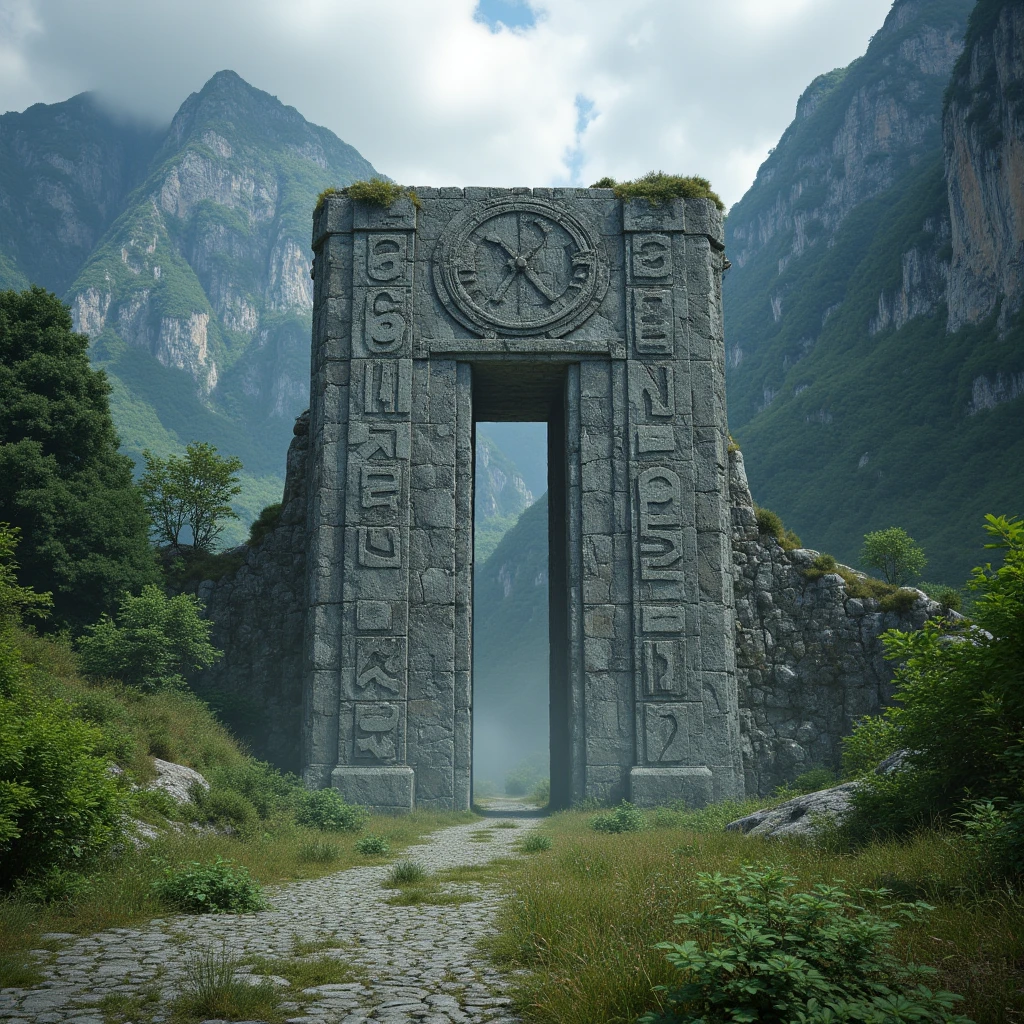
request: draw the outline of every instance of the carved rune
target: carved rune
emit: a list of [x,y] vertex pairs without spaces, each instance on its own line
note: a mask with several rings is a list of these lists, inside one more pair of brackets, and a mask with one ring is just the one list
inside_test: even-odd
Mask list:
[[595,311],[608,288],[609,266],[597,234],[576,211],[565,208],[551,201],[525,197],[474,204],[450,225],[434,251],[434,280],[440,299],[456,319],[477,333],[516,336],[545,334],[557,337],[575,328]]

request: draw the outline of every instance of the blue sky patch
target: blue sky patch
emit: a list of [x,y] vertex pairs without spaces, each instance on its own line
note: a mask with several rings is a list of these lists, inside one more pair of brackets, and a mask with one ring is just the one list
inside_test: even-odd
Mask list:
[[479,0],[474,15],[474,19],[487,25],[493,33],[500,31],[501,24],[510,29],[525,29],[536,25],[536,15],[525,0]]

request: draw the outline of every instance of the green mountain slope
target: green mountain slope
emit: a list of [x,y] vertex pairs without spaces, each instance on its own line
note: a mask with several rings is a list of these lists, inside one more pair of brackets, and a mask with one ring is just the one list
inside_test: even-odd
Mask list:
[[548,558],[547,501],[544,495],[528,508],[502,539],[488,559],[477,565],[474,584],[473,657],[474,713],[474,776],[500,782],[511,767],[528,755],[549,749],[548,719],[549,701],[548,676]]
[[731,431],[744,449],[752,491],[759,502],[778,511],[805,542],[855,564],[864,532],[898,523],[926,547],[930,562],[926,577],[959,584],[970,569],[984,512],[1020,512],[1024,476],[1024,420],[1020,400],[980,409],[974,395],[977,380],[1004,370],[1024,339],[1018,319],[1001,336],[992,320],[947,333],[947,285],[952,248],[941,129],[943,95],[957,58],[971,2],[898,0],[863,58],[811,84],[798,104],[797,117],[727,220],[727,249],[734,264],[725,285]]
[[147,447],[163,455],[193,440],[211,441],[223,452],[240,456],[245,466],[239,509],[247,521],[265,504],[280,499],[286,451],[294,418],[307,404],[312,292],[309,274],[309,223],[317,194],[327,185],[343,185],[376,172],[353,148],[231,72],[220,72],[182,105],[152,159],[145,177],[82,267],[67,292],[77,328],[90,334],[93,360],[105,368],[113,381],[112,409],[125,449],[134,456]]
[[89,94],[81,94],[59,104],[35,104],[23,112],[9,112],[0,116],[0,288],[23,289],[33,282],[63,296],[86,259],[123,206],[127,194],[138,184],[163,136],[163,129],[119,119],[103,109]]

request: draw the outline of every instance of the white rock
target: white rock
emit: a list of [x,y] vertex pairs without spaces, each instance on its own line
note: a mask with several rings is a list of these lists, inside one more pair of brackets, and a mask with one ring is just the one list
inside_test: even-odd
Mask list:
[[848,782],[832,788],[794,798],[770,809],[758,811],[751,815],[734,821],[725,826],[726,830],[741,832],[748,835],[775,838],[800,836],[812,837],[820,819],[830,819],[838,823],[848,811],[854,790],[860,785],[856,782]]
[[161,790],[166,793],[178,804],[190,802],[192,786],[198,786],[205,790],[210,790],[210,784],[201,774],[193,769],[154,757],[153,761],[158,777],[144,787],[149,790]]

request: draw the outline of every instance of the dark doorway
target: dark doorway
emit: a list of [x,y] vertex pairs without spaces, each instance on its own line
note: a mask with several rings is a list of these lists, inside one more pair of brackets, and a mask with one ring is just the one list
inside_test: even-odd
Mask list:
[[[496,503],[492,492],[498,472],[480,461],[494,459],[495,449],[522,460],[534,500],[496,546],[493,528],[485,525],[475,544],[473,642],[473,796],[532,794],[540,781],[550,779],[550,807],[568,806],[570,794],[568,671],[568,611],[566,569],[566,364],[480,362],[473,365],[474,471],[474,521],[480,530],[485,510],[493,519]],[[546,486],[543,495],[532,491],[539,483]]]

